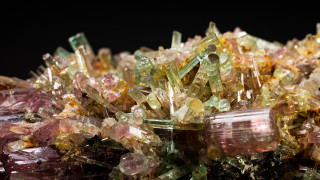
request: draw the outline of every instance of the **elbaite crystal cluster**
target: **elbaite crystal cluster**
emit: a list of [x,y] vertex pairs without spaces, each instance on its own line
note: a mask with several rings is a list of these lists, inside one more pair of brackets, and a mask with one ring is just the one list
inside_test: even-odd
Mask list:
[[0,147],[1,157],[0,170],[2,178],[19,179],[153,179],[161,180],[174,179],[189,179],[194,180],[219,179],[320,179],[320,172],[317,167],[320,160],[320,90],[320,24],[317,25],[317,35],[308,34],[302,41],[295,39],[284,45],[277,42],[272,43],[250,35],[238,28],[231,32],[221,33],[211,21],[204,37],[196,36],[183,43],[179,31],[173,31],[171,48],[165,49],[161,45],[157,51],[144,47],[131,54],[127,51],[113,56],[108,48],[101,48],[96,55],[83,33],[70,37],[69,41],[74,53],[59,47],[53,55],[47,54],[43,56],[46,66],[40,66],[36,72],[31,71],[33,78],[25,80],[0,76]]

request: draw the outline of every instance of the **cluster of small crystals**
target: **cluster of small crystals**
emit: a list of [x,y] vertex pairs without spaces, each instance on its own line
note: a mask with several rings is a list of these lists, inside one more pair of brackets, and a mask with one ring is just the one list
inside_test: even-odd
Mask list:
[[[143,47],[132,54],[126,51],[113,56],[109,48],[101,48],[96,56],[83,32],[70,37],[69,42],[74,52],[70,52],[59,46],[54,55],[46,54],[42,57],[47,67],[41,66],[35,72],[31,70],[32,78],[26,81],[15,78],[0,76],[0,147],[1,159],[0,170],[1,176],[8,176],[12,179],[28,176],[33,178],[86,177],[90,178],[109,177],[109,179],[173,179],[186,178],[194,180],[212,179],[216,177],[232,179],[242,177],[257,179],[302,177],[305,179],[320,178],[320,172],[316,167],[320,159],[320,129],[319,125],[320,91],[320,24],[317,24],[317,35],[308,34],[303,40],[294,39],[285,45],[277,42],[270,42],[250,35],[238,28],[232,32],[220,33],[215,24],[211,21],[204,37],[196,36],[183,43],[181,32],[173,31],[171,48],[166,49],[161,46],[156,50]],[[294,159],[302,158],[298,167],[293,167]],[[290,168],[286,174],[281,169]],[[92,174],[92,168],[97,171]]]

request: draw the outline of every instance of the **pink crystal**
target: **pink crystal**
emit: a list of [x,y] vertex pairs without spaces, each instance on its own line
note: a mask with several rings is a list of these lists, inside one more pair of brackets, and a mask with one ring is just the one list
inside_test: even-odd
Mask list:
[[32,138],[37,142],[39,146],[45,146],[49,145],[54,144],[56,136],[58,135],[60,121],[57,119],[48,119],[40,124],[37,128],[32,134]]
[[127,175],[134,175],[139,173],[143,171],[145,167],[146,157],[140,154],[134,153],[129,153],[127,154],[126,154],[121,157],[119,167],[122,172]]
[[28,88],[24,89],[16,89],[4,90],[0,91],[0,116],[14,114],[16,113],[23,112],[25,109],[32,94],[33,93],[35,92],[35,89],[31,88]]
[[110,90],[114,90],[113,89],[116,85],[118,81],[117,75],[116,77],[113,73],[108,73],[104,75],[103,75],[101,79],[102,84],[104,85],[106,89]]
[[275,149],[279,141],[279,133],[276,125],[274,121],[274,116],[272,110],[267,108],[263,108],[259,109],[251,109],[235,111],[228,112],[208,115],[207,118],[209,120],[208,124],[206,128],[206,140],[209,146],[213,144],[217,145],[228,155],[246,155],[253,154],[261,152],[271,151]]
[[[32,148],[20,150],[9,154],[2,157],[7,173],[12,179],[22,173],[34,170],[42,171],[46,171],[48,169],[58,168],[66,165],[60,161],[61,156],[57,154],[57,152],[53,149],[49,147],[42,147],[40,148]],[[45,178],[45,172],[41,178]],[[32,174],[37,176],[37,173]],[[29,178],[32,179],[32,177]]]
[[150,157],[145,156],[141,154],[135,153],[128,153],[121,156],[120,161],[119,168],[121,172],[127,175],[134,175],[138,174],[142,175],[143,174],[145,175],[154,171],[159,164],[159,163]]

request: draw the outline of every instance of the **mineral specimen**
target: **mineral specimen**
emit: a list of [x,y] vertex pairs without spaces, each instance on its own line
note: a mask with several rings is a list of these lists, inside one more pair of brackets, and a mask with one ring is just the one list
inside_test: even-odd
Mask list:
[[83,32],[69,38],[69,42],[74,52],[70,52],[59,46],[53,56],[48,53],[43,56],[46,66],[40,66],[28,80],[0,76],[0,178],[15,179],[188,179],[196,180],[213,179],[319,179],[320,173],[318,166],[320,159],[320,90],[320,24],[317,24],[317,35],[308,34],[303,40],[294,39],[285,45],[277,42],[270,42],[251,35],[237,27],[233,32],[220,33],[214,22],[210,22],[205,37],[196,36],[182,43],[182,33],[173,30],[171,47],[167,49],[161,46],[156,50],[143,47],[131,54],[127,51],[114,56],[109,48],[101,48],[96,54]]

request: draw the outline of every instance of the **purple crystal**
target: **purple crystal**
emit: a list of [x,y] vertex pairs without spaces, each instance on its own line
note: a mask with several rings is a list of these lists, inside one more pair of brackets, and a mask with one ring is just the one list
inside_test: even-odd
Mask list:
[[279,141],[279,134],[278,129],[274,121],[274,116],[272,110],[267,108],[262,108],[260,109],[251,109],[227,112],[225,113],[220,113],[206,116],[209,122],[206,128],[206,139],[208,146],[215,144],[219,146],[227,155],[246,155],[253,154],[261,152],[271,151],[275,149]]
[[117,75],[116,77],[113,73],[108,73],[104,75],[103,75],[101,79],[102,84],[104,85],[106,89],[111,90],[113,90],[116,85],[118,81]]
[[26,106],[27,106],[27,102],[29,99],[32,93],[35,92],[35,89],[29,88],[27,89],[16,89],[4,90],[0,91],[0,116],[13,114],[17,113],[22,112],[24,111]]
[[[62,156],[54,149],[48,146],[44,147],[41,147],[25,149],[6,154],[2,154],[1,158],[3,165],[0,164],[0,172],[2,166],[6,169],[9,179],[78,179],[107,178],[113,166],[118,165],[120,157],[124,152],[120,150],[114,150],[96,149],[94,150],[90,149],[86,149],[86,151],[81,154],[74,156],[78,158],[72,158],[67,161],[61,161]],[[1,172],[0,173],[0,177],[2,177]]]
[[28,106],[26,108],[27,111],[30,112],[35,112],[37,111],[39,107],[44,106],[51,107],[52,105],[51,100],[51,96],[48,94],[40,92],[36,92],[34,93],[33,93],[32,97],[29,98],[28,102]]
[[26,111],[29,112],[36,112],[40,106],[46,106],[51,107],[52,105],[51,100],[51,96],[48,94],[41,92],[39,92],[32,88],[26,88],[22,89],[16,89],[4,90],[0,91],[0,116],[9,115],[18,113]]
[[14,123],[23,122],[25,121],[24,114],[22,113],[18,113],[20,114],[15,114],[3,116],[0,116],[0,124],[3,123],[12,123],[10,122]]
[[59,125],[60,121],[57,119],[50,119],[41,123],[37,128],[32,134],[31,138],[35,140],[38,144],[40,146],[46,146],[52,144],[54,144],[55,139],[58,134],[59,129]]
[[[45,175],[49,172],[54,170],[52,167],[57,168],[65,166],[60,160],[61,156],[53,149],[49,147],[41,147],[39,148],[33,148],[25,149],[10,153],[11,154],[6,154],[2,156],[2,162],[3,162],[8,175],[12,178],[15,177],[30,177],[34,178],[38,177],[45,178],[50,178]],[[27,174],[30,176],[25,176]],[[41,176],[38,175],[43,175]]]

